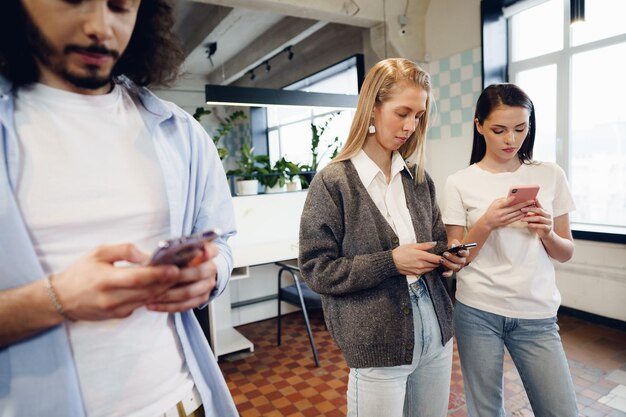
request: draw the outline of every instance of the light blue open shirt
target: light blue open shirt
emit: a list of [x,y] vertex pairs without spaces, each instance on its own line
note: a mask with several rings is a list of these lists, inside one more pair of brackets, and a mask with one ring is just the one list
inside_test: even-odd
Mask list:
[[[143,106],[139,110],[152,135],[165,182],[170,214],[170,233],[175,237],[216,227],[225,234],[225,238],[216,241],[221,253],[215,260],[218,273],[217,289],[211,297],[219,295],[227,285],[232,268],[232,253],[225,240],[236,233],[233,206],[224,171],[214,145],[202,127],[186,113],[175,105],[161,100],[144,88],[138,87],[125,77],[119,77],[118,82],[138,97]],[[78,381],[66,330],[62,324],[0,350],[0,413],[3,417],[26,416],[80,417],[85,415]],[[45,277],[14,196],[20,158],[14,122],[14,97],[10,85],[0,77],[0,291],[25,285]],[[235,406],[215,358],[192,311],[174,314],[176,329],[180,339],[186,362],[201,395],[207,416],[223,417],[238,416]]]

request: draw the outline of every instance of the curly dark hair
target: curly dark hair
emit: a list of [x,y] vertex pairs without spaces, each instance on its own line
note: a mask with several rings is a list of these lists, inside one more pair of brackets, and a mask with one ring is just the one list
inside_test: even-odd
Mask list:
[[[123,74],[139,85],[169,85],[175,81],[184,58],[183,49],[179,38],[172,30],[174,19],[173,0],[147,0],[141,2],[135,27],[128,46],[112,70],[112,77]],[[16,86],[28,84],[38,81],[40,74],[29,43],[28,24],[28,17],[20,0],[2,0],[0,17],[0,73]]]

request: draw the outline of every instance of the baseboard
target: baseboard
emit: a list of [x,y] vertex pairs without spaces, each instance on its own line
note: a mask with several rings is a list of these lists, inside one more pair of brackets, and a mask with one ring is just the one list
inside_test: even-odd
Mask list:
[[583,311],[575,309],[568,307],[561,306],[558,311],[558,314],[562,314],[567,315],[586,320],[595,324],[598,324],[617,329],[622,331],[626,331],[626,322],[616,319],[606,317]]

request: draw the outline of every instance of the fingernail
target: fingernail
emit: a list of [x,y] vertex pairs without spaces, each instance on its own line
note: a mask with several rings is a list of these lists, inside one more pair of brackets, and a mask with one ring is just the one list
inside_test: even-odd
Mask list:
[[431,246],[434,246],[438,243],[435,241],[431,242],[429,242]]

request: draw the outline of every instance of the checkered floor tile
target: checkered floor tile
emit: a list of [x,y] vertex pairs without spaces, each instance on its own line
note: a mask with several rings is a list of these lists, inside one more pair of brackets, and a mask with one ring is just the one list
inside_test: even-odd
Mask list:
[[[276,346],[276,319],[267,320],[238,327],[241,332],[255,344],[255,351],[221,356],[219,364],[225,376],[241,417],[297,417],[346,416],[346,392],[348,369],[338,349],[325,329],[321,314],[312,311],[311,319],[315,341],[318,349],[321,367],[315,367],[302,316],[298,313],[287,315],[283,321],[283,337],[282,346]],[[580,415],[587,417],[626,417],[626,413],[621,408],[626,375],[626,332],[594,324],[568,316],[561,316],[559,320],[562,337],[577,393]],[[519,376],[508,354],[505,361],[505,388],[506,408],[509,416],[524,417],[533,415]],[[455,346],[448,416],[467,416],[460,364]]]

